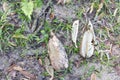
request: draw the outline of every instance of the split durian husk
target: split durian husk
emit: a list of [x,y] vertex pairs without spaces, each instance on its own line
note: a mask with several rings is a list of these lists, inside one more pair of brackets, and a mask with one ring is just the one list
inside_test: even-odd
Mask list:
[[83,36],[81,44],[81,49],[80,53],[82,57],[86,58],[90,58],[93,54],[94,52],[94,48],[95,36],[92,23],[91,22],[90,20],[88,26],[90,27],[88,28],[90,29],[86,30]]
[[52,31],[51,33],[52,39],[51,37],[48,43],[48,52],[51,63],[51,64],[55,70],[60,70],[66,68],[68,68],[68,58],[65,50],[62,43],[60,41],[55,35]]

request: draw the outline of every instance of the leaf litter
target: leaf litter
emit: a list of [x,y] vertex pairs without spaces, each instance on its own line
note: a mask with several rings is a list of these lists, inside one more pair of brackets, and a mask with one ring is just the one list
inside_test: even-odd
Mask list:
[[89,80],[98,80],[96,78],[96,74],[94,73],[91,74],[91,79]]
[[77,20],[73,22],[72,29],[72,33],[71,31],[72,37],[72,41],[74,42],[76,49],[78,47],[76,43],[77,39],[78,31],[79,24],[79,20]]
[[57,0],[57,4],[61,4],[59,3],[63,4],[68,3],[72,0]]
[[[58,61],[54,61],[56,60],[56,56],[55,58],[56,55],[54,55],[54,58],[51,58],[55,60],[51,60],[50,56],[51,56],[51,54],[55,51],[53,50],[57,51],[57,53],[58,55],[61,51],[61,54],[63,51],[65,57],[68,53],[69,54],[69,53],[66,52],[65,49],[60,50],[60,48],[56,47],[55,44],[58,44],[60,46],[62,44],[62,48],[64,48],[63,45],[60,41],[56,36],[53,36],[49,39],[51,40],[52,44],[52,49],[50,45],[50,47],[48,47],[48,52],[50,61],[49,64],[47,64],[44,66],[49,65],[46,67],[46,71],[48,72],[51,77],[52,80],[54,76],[55,78],[55,74],[53,77],[54,72],[54,68],[56,70],[58,69],[65,68],[69,67],[68,66],[68,57],[66,58],[62,56],[63,60],[65,58],[67,66],[65,67],[65,65],[63,61],[62,63],[59,63],[59,60]],[[117,52],[118,57],[119,55],[119,47],[120,47],[118,44],[117,47],[115,43],[113,46],[112,44],[112,48],[111,50],[107,49],[108,50],[107,52],[111,51],[112,49],[112,53],[115,57]],[[29,77],[29,75],[30,73],[25,71],[25,73],[22,69],[22,67],[18,66],[14,67],[13,70],[15,70],[28,77]],[[91,42],[93,42],[95,42],[91,40],[93,39],[94,41],[94,38],[91,37],[90,40],[88,40],[89,43],[90,41],[90,44],[92,49],[91,49],[90,53],[91,53],[89,60],[95,58],[93,57],[97,57],[96,56],[91,57],[91,55],[95,54],[94,53],[94,51],[93,47],[94,47],[93,43],[91,45]],[[102,4],[97,5],[99,6],[98,9],[96,14],[99,16],[99,14],[97,14],[97,13],[101,13],[102,14],[101,12],[105,13],[103,12],[104,4],[102,7]],[[119,10],[114,10],[113,16],[114,16],[115,18],[116,16],[118,20],[117,19],[118,24],[120,22],[119,18],[120,20],[120,17],[117,17],[118,11]],[[95,33],[91,32],[90,31],[90,29],[86,30],[85,32],[83,35],[83,38],[84,36],[85,35],[86,35],[85,33],[86,33],[90,32],[91,35],[91,36],[95,36],[93,35]],[[67,0],[58,0],[61,2],[56,6],[65,7],[65,5],[61,5],[59,4],[63,4],[63,1],[65,1]],[[81,72],[79,71],[85,69],[85,66],[83,65],[80,65],[80,69],[81,70],[76,69],[76,71]],[[73,69],[75,68],[73,64],[72,66],[72,70],[70,71],[73,71],[73,74],[70,73],[70,75],[74,75],[74,71]],[[101,15],[104,17],[101,17],[100,21],[101,19],[106,21],[108,20],[104,20],[106,19],[104,18],[108,16],[105,16]],[[40,65],[44,65],[42,62],[41,58],[39,61]],[[91,12],[90,10],[91,14],[93,10],[94,9],[92,4],[91,8]],[[85,40],[84,45],[85,43],[86,45],[87,40],[84,38],[83,39],[82,44],[84,40]],[[53,37],[56,38],[55,42],[56,43],[52,42],[53,39],[54,41]],[[109,33],[108,34],[109,38],[111,35],[110,36],[111,32],[108,30]],[[83,74],[82,75],[78,74],[74,77],[82,76]],[[92,78],[96,79],[92,76],[94,76],[92,73],[91,78]],[[78,66],[77,64],[77,68],[79,68],[79,64],[77,62]],[[58,65],[58,63],[60,66],[56,68],[56,65]],[[119,72],[119,68],[116,68],[116,72],[118,70]],[[70,80],[73,78],[68,78],[70,79],[64,79],[66,80]],[[94,20],[92,20],[93,24],[95,23]],[[104,22],[103,25],[107,26],[109,25],[104,25],[106,24]],[[101,50],[106,53],[105,51],[107,50],[105,49],[106,50]],[[85,58],[86,56],[87,55],[89,55],[85,53]],[[31,14],[31,12],[29,15],[30,18]],[[60,64],[61,64],[63,65],[62,68]],[[60,17],[55,15],[54,15],[56,17]],[[108,21],[107,23],[107,24],[110,22]],[[108,38],[106,35],[106,39]],[[60,62],[61,62],[61,58],[60,58]],[[81,68],[81,66],[83,66],[83,68]],[[107,74],[103,74],[103,76],[105,75]],[[100,41],[104,42],[103,40]],[[115,23],[111,24],[114,25],[114,24]],[[100,33],[103,34],[103,32]],[[99,59],[100,57],[100,56],[98,57]],[[95,75],[96,77],[98,76],[96,75]],[[74,42],[76,41],[75,39]],[[50,44],[51,44],[51,43],[47,43]],[[88,50],[87,47],[86,49]],[[111,74],[113,73],[108,73]],[[41,80],[43,79],[38,79]],[[75,3],[74,5],[76,5]],[[100,22],[102,23],[102,21]],[[92,35],[91,33],[93,33]],[[98,45],[100,45],[99,43]],[[84,46],[83,44],[82,46]],[[69,56],[71,55],[69,55],[67,55]],[[44,62],[46,63],[48,62]],[[95,62],[94,64],[96,64]],[[81,28],[81,25],[80,26]],[[23,37],[24,39],[24,36]],[[102,36],[101,37],[102,39]],[[79,41],[79,38],[78,39]],[[81,50],[81,47],[80,48]],[[50,51],[50,54],[49,53]]]
[[51,77],[49,80],[53,80],[54,76],[54,70],[52,66],[51,67],[50,62],[48,58],[46,56],[45,58],[45,68],[47,72],[48,72]]
[[14,71],[18,71],[27,78],[31,80],[35,80],[36,78],[37,77],[32,74],[24,70],[23,69],[23,68],[15,64],[11,65],[7,70],[7,72],[10,72],[16,70]]

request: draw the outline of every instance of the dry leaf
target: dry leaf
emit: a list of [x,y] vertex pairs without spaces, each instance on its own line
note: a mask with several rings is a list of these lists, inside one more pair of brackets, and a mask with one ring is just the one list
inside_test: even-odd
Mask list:
[[52,65],[55,70],[59,70],[65,68],[69,67],[68,66],[68,60],[67,55],[64,48],[62,44],[58,39],[52,31],[51,34],[52,38],[49,40],[48,47],[48,52],[50,60]]
[[46,56],[45,59],[45,66],[51,65],[50,64],[50,62],[48,58]]
[[114,12],[113,16],[116,16],[118,9],[117,7]]
[[23,69],[19,66],[14,66],[13,69],[18,71],[22,71]]
[[91,26],[89,28],[91,29],[89,29],[84,33],[81,45],[81,52],[80,53],[83,57],[87,57],[88,58],[92,56],[94,51],[94,48],[95,36],[92,23],[91,22],[90,20],[88,26]]
[[38,61],[40,65],[42,65],[42,61],[40,57]]
[[26,71],[22,71],[24,70],[20,71],[20,73],[21,73],[27,78],[31,80],[35,80],[36,78],[37,77],[32,74]]
[[72,0],[64,0],[64,4],[67,3],[68,3]]
[[72,41],[74,42],[76,49],[77,47],[77,43],[76,45],[78,31],[79,24],[79,20],[77,20],[73,22],[72,29]]
[[46,70],[49,74],[51,76],[50,80],[53,80],[54,76],[54,70],[52,66],[48,66],[47,65]]
[[103,3],[100,3],[99,7],[97,11],[99,13],[103,7]]
[[18,46],[13,42],[9,42],[11,41],[7,42],[12,46]]
[[50,16],[49,16],[52,21],[55,17],[54,13],[50,13]]
[[50,80],[53,80],[54,76],[54,70],[52,66],[50,66],[50,62],[48,58],[46,56],[45,61],[45,68],[47,72],[48,72],[51,77]]
[[88,13],[92,13],[94,9],[94,3],[92,3],[90,10],[90,12]]
[[68,3],[72,0],[57,0],[57,4],[61,4],[59,3],[63,4]]
[[96,13],[97,17],[98,15],[98,14],[101,10],[103,7],[103,3],[100,3],[99,7]]
[[91,80],[96,80],[96,74],[94,73],[92,73],[91,78]]
[[20,66],[14,66],[13,69],[14,70],[18,71],[24,75],[26,77],[30,79],[35,79],[36,77],[32,74],[28,72],[23,70]]
[[22,78],[19,80],[28,80],[30,79]]
[[12,71],[14,66],[15,66],[17,65],[13,64],[10,66],[9,67],[7,70],[9,72],[11,72]]
[[3,9],[6,13],[8,11],[9,7],[8,3],[6,2],[4,2],[3,5]]
[[22,67],[18,66],[14,64],[10,66],[7,71],[9,71],[9,72],[14,70],[18,71],[26,77],[32,80],[35,80],[37,78],[32,74],[31,74],[28,72],[23,70]]

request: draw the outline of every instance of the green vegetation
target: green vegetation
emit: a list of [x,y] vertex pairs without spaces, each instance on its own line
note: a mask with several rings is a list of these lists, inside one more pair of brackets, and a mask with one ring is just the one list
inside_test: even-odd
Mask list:
[[[30,1],[28,2],[27,0],[23,0],[20,2],[15,2],[11,3],[13,2],[8,3],[7,1],[3,1],[0,3],[2,3],[6,6],[3,6],[4,10],[5,11],[0,11],[0,27],[1,25],[0,30],[0,41],[1,39],[0,43],[1,41],[0,50],[3,51],[1,50],[6,51],[10,49],[8,48],[14,48],[18,46],[25,47],[28,43],[29,42],[33,40],[34,39],[37,41],[39,41],[39,39],[36,35],[32,34],[26,35],[25,33],[26,29],[27,25],[26,27],[26,22],[30,22],[31,20],[31,16],[33,12],[33,8],[42,7],[42,1],[40,0]],[[18,20],[20,21],[17,21],[23,23],[20,25],[15,26],[17,25],[13,23],[15,22],[10,22],[10,20],[8,18],[12,19],[11,18],[10,16],[14,15],[13,16],[15,15],[16,17],[18,14]],[[34,38],[35,36],[37,38]]]
[[[48,58],[47,49],[47,44],[49,40],[50,36],[50,32],[52,29],[55,33],[59,33],[61,32],[62,36],[65,40],[69,37],[67,36],[71,36],[71,27],[73,22],[72,19],[67,18],[66,22],[60,20],[56,18],[52,20],[51,21],[51,22],[45,19],[44,23],[43,23],[42,27],[37,33],[31,32],[32,23],[34,22],[34,16],[33,14],[35,9],[40,8],[42,8],[44,4],[43,3],[44,0],[22,0],[19,2],[10,2],[6,0],[5,0],[1,2],[0,3],[0,4],[4,4],[4,6],[3,10],[0,10],[0,51],[3,52],[7,52],[7,51],[15,49],[19,47],[21,48],[32,47],[32,46],[36,47],[37,44],[44,44],[40,46],[42,46],[45,48],[43,52],[41,52],[40,56],[43,62],[43,66],[45,64],[44,59],[47,55]],[[105,44],[104,41],[104,40],[109,39],[111,39],[111,35],[114,36],[119,36],[120,34],[120,20],[117,19],[120,18],[120,3],[115,3],[116,9],[118,9],[116,13],[117,14],[114,14],[115,10],[113,11],[109,8],[108,4],[112,3],[111,2],[110,0],[104,0],[103,6],[102,8],[98,7],[100,6],[100,4],[99,0],[90,0],[91,4],[90,3],[90,7],[93,6],[93,11],[89,8],[87,13],[87,10],[85,6],[83,6],[76,10],[76,18],[74,19],[79,19],[81,24],[80,25],[79,27],[82,29],[85,24],[86,26],[85,14],[88,13],[88,15],[93,13],[95,19],[100,18],[97,20],[101,20],[101,22],[100,23],[104,22],[104,24],[94,24],[98,26],[95,26],[95,33],[97,37],[100,37],[100,40],[98,45],[96,46],[100,49],[95,49],[94,54],[96,54],[92,57],[91,62],[96,61],[94,62],[99,61],[103,64],[110,66],[111,66],[111,64],[110,60],[112,60],[116,59],[116,57],[112,58],[110,58],[104,50],[108,50],[111,48]],[[80,49],[81,41],[80,37],[82,37],[82,35],[78,35],[79,37],[77,42],[78,48],[76,48],[71,42],[70,45],[64,45],[64,46],[69,58],[70,58],[71,55],[77,55],[80,53]],[[85,65],[83,66],[89,71],[86,71],[84,76],[80,77],[83,80],[87,78],[94,72],[95,72],[95,66],[92,66],[88,69],[87,69],[88,63],[91,61],[87,59],[82,59],[79,66]],[[73,63],[70,59],[69,62],[69,68],[61,71],[55,71],[55,78],[59,78],[61,80],[65,80],[63,77],[67,75],[67,73],[72,73]],[[117,38],[113,41],[112,39],[113,44],[115,44],[120,45],[120,38],[119,38],[115,37]],[[39,49],[35,51],[35,56],[37,60],[39,57]],[[20,56],[23,57],[24,57],[26,53],[24,49]],[[50,76],[46,71],[41,74],[45,76]],[[82,34],[82,30],[78,32]],[[71,1],[72,6],[74,6],[74,3],[73,5]],[[47,16],[45,11],[45,16]],[[109,37],[109,33],[111,33],[111,34]],[[99,52],[102,50],[104,52]],[[79,2],[82,0],[78,0]],[[51,8],[54,6],[50,6]],[[38,26],[41,26],[39,25],[35,24]],[[98,11],[96,10],[101,9]],[[52,8],[51,11],[52,13]],[[94,20],[92,21],[95,22]],[[111,25],[112,23],[112,27]]]

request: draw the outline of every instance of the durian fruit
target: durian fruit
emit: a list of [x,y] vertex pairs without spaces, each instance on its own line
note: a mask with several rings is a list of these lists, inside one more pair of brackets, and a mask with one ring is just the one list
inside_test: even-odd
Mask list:
[[89,21],[89,22],[87,26],[88,29],[85,31],[83,36],[80,48],[81,48],[80,55],[85,58],[89,58],[93,55],[94,51],[94,47],[95,37],[93,26],[90,20]]
[[52,31],[51,33],[52,39],[51,37],[48,43],[48,52],[51,63],[51,64],[55,70],[59,70],[63,69],[68,68],[68,58],[65,50],[62,43],[60,41],[55,35]]

